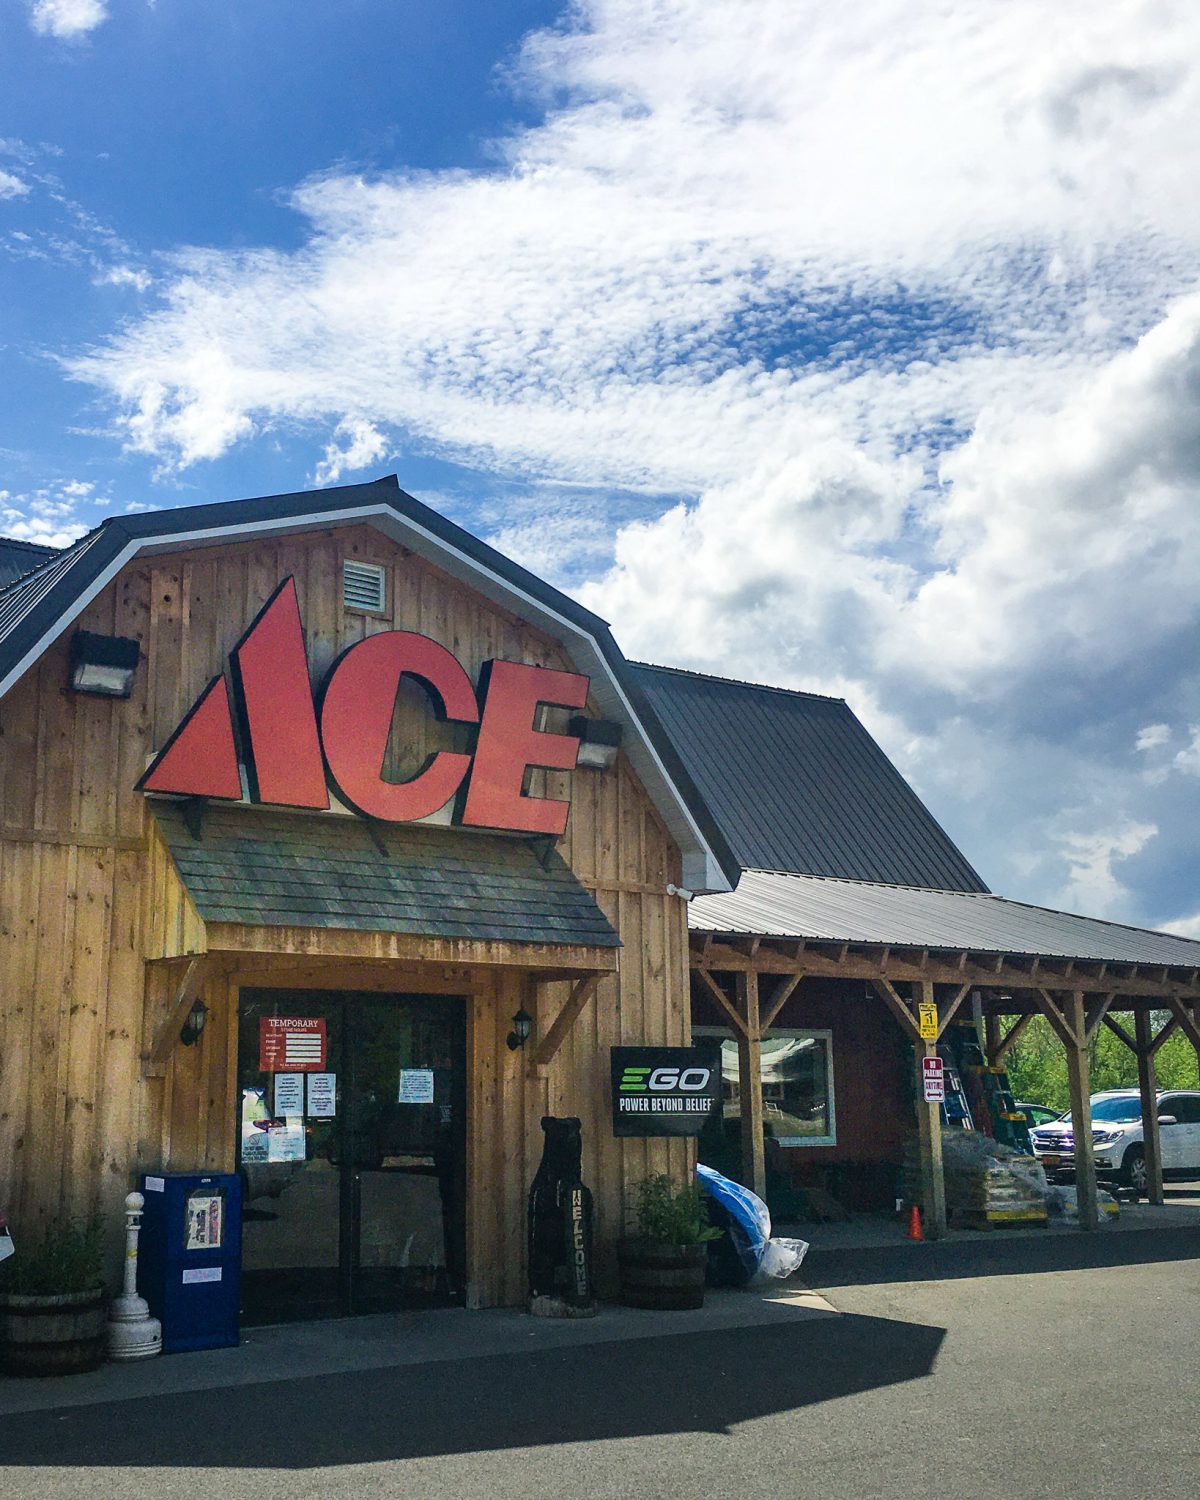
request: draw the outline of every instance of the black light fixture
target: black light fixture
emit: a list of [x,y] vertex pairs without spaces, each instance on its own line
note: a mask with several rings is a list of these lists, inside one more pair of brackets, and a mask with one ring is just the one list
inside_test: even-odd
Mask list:
[[576,716],[569,721],[569,733],[579,739],[580,745],[577,761],[577,767],[607,770],[615,764],[622,737],[622,726],[615,722]]
[[533,1018],[521,1006],[512,1018],[513,1030],[509,1032],[506,1041],[509,1049],[514,1051],[524,1047],[531,1034]]
[[205,1027],[208,1009],[201,1001],[197,1000],[193,1005],[183,1023],[180,1033],[180,1041],[183,1046],[193,1046],[199,1039]]
[[71,642],[69,684],[72,691],[127,699],[131,694],[136,671],[140,658],[140,646],[138,640],[110,636],[81,630],[75,632]]

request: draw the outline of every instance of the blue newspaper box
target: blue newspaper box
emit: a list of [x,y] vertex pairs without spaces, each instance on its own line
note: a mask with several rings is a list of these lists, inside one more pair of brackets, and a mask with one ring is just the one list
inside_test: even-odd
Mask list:
[[236,1174],[164,1172],[142,1174],[139,1184],[145,1203],[139,1247],[138,1290],[162,1324],[164,1353],[238,1345],[239,1339],[242,1204],[240,1180]]

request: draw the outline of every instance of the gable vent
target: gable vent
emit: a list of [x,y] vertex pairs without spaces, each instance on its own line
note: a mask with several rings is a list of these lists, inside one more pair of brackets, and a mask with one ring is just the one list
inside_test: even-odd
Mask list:
[[383,566],[346,559],[343,564],[343,605],[348,609],[383,613],[386,607],[386,574]]

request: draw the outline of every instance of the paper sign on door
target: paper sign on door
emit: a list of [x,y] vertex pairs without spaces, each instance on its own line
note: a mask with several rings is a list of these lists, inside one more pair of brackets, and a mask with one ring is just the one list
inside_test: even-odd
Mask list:
[[405,1068],[400,1071],[398,1102],[413,1104],[426,1104],[434,1102],[434,1073],[432,1068]]
[[333,1118],[336,1114],[336,1074],[329,1072],[307,1074],[307,1116],[318,1118]]

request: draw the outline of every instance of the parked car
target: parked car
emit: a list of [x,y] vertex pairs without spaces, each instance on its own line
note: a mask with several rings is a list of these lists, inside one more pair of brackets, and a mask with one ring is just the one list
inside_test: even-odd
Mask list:
[[[1098,1177],[1144,1194],[1147,1182],[1140,1094],[1135,1089],[1102,1092],[1091,1097],[1093,1149]],[[1200,1176],[1200,1091],[1160,1091],[1157,1103],[1164,1177],[1185,1178]],[[1030,1133],[1032,1149],[1051,1180],[1074,1176],[1074,1135],[1069,1113],[1053,1122],[1035,1127]]]
[[1043,1105],[1025,1102],[1016,1102],[1015,1110],[1024,1115],[1028,1127],[1032,1128],[1044,1124],[1059,1120],[1062,1116],[1062,1111]]

